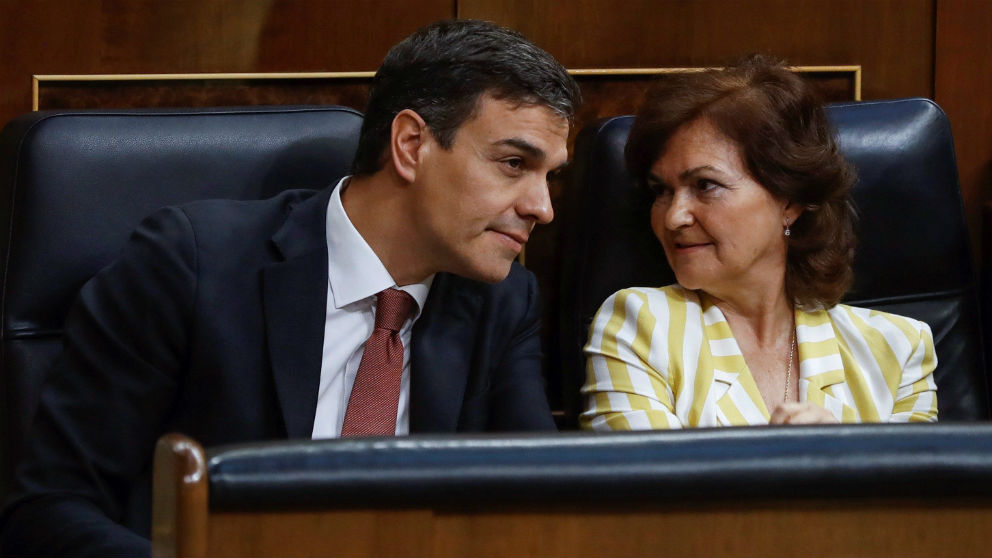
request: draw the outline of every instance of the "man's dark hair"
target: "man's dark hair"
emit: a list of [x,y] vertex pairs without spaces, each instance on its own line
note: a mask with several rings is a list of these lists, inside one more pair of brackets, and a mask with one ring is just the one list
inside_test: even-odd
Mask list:
[[450,148],[458,127],[473,115],[483,94],[524,105],[542,105],[571,121],[581,97],[576,83],[553,57],[517,32],[485,21],[467,20],[447,20],[432,24],[419,30],[392,48],[374,77],[352,171],[356,175],[370,175],[381,169],[386,160],[393,118],[402,110],[411,109],[423,118],[434,137],[444,149]]

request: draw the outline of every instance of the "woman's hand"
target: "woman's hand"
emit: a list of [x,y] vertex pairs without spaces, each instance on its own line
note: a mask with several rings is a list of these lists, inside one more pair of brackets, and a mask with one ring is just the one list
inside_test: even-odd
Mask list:
[[806,402],[800,403],[790,402],[781,404],[771,413],[770,424],[836,424],[840,422],[831,413],[821,406]]

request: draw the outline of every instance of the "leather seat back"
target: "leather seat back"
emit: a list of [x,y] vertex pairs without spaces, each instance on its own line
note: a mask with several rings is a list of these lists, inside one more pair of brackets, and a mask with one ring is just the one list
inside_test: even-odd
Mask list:
[[0,134],[0,276],[2,280],[2,327],[0,331],[0,408],[3,479],[19,456],[24,433],[34,412],[43,380],[60,347],[61,329],[68,308],[82,284],[117,256],[129,234],[141,219],[160,207],[205,198],[256,199],[269,197],[286,188],[320,188],[332,185],[349,170],[362,120],[361,114],[345,107],[295,107],[34,112],[11,121]]

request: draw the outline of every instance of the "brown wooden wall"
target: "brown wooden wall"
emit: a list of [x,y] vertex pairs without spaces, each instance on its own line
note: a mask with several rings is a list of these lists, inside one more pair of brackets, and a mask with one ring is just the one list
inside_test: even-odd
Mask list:
[[[992,2],[985,0],[202,0],[0,0],[0,123],[32,108],[32,74],[198,73],[374,71],[389,47],[418,27],[438,19],[452,17],[488,19],[518,29],[572,68],[687,67],[720,65],[751,52],[771,53],[798,65],[861,65],[863,100],[915,96],[932,97],[948,112],[956,140],[962,190],[973,240],[981,240],[981,209],[992,194]],[[174,83],[152,83],[116,92],[83,87],[46,90],[41,98],[52,106],[93,106],[202,104],[257,103],[337,102],[362,106],[363,84],[345,84],[331,93],[306,84],[281,84],[220,91],[206,87],[179,96]],[[602,115],[629,111],[632,101],[607,88],[584,84],[589,103],[587,114]],[[554,289],[553,271],[528,258],[546,290]],[[549,235],[527,255],[553,252],[555,239]]]
[[[519,29],[572,68],[611,68],[705,66],[725,63],[749,52],[770,52],[798,65],[862,65],[864,99],[916,96],[934,97],[949,113],[957,140],[963,192],[972,230],[977,240],[979,210],[992,190],[992,1],[975,0],[466,0],[0,0],[0,123],[31,109],[31,75],[40,74],[373,71],[390,45],[423,24],[445,17],[484,18]],[[278,102],[283,94],[292,102],[325,99],[270,91],[253,102]],[[143,92],[141,102],[169,104],[170,86],[156,92]],[[590,99],[603,113],[611,110],[608,95]],[[84,95],[72,92],[77,105],[88,106]]]
[[[934,98],[948,114],[954,135],[963,198],[972,233],[985,266],[992,265],[992,243],[989,236],[991,223],[981,224],[982,209],[992,198],[992,2],[985,0],[938,0],[936,14],[936,50],[934,60]],[[983,227],[985,242],[978,235]]]

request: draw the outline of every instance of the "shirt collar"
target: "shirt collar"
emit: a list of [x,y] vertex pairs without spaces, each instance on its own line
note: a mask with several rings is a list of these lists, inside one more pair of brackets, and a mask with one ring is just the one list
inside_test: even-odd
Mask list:
[[421,282],[403,286],[398,286],[378,257],[349,219],[343,207],[340,194],[348,185],[348,176],[340,180],[331,194],[327,210],[326,225],[326,234],[328,250],[328,279],[334,307],[339,309],[347,305],[372,296],[385,289],[395,287],[406,292],[418,303],[414,318],[418,317],[424,306],[434,275],[429,276]]

